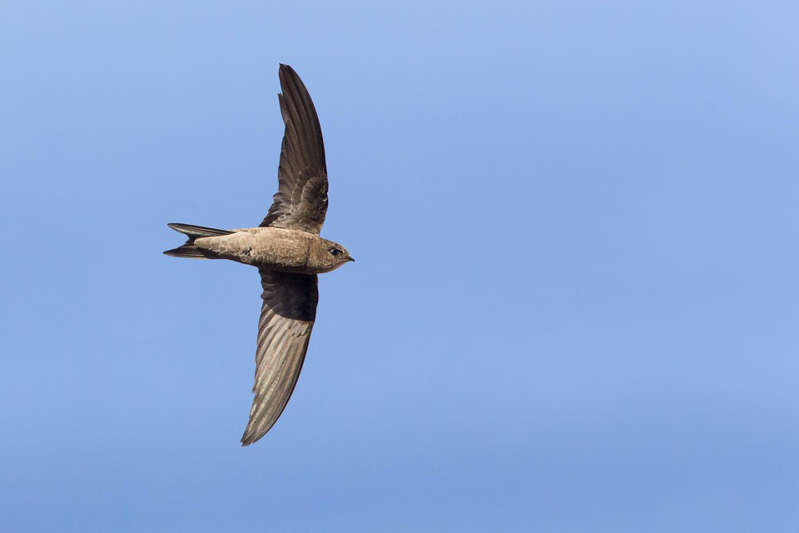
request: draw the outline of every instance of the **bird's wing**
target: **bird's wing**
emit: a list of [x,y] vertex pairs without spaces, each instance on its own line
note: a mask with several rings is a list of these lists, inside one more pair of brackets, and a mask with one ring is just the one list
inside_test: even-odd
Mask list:
[[285,126],[278,173],[279,187],[267,215],[260,225],[301,230],[319,235],[324,220],[328,203],[328,185],[324,147],[320,124],[311,98],[301,79],[290,66],[280,64],[279,73],[282,92],[279,96],[280,107]]
[[241,440],[243,446],[251,444],[261,438],[275,423],[284,409],[293,391],[303,364],[315,318],[318,295],[316,275],[282,273],[261,270],[263,304],[259,322],[257,346],[255,380],[253,388],[255,395],[250,412],[249,422]]

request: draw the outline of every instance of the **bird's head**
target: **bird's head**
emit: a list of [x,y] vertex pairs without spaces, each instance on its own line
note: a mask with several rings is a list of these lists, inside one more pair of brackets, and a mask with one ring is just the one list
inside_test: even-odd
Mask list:
[[320,239],[320,246],[316,249],[314,254],[316,262],[320,268],[320,272],[328,272],[336,269],[348,262],[355,261],[346,248],[335,242],[324,239]]

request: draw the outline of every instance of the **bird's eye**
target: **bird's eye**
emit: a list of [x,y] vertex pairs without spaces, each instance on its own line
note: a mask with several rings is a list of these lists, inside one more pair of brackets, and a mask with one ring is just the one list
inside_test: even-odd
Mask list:
[[337,256],[342,253],[341,250],[340,250],[336,248],[330,248],[329,252],[334,256]]

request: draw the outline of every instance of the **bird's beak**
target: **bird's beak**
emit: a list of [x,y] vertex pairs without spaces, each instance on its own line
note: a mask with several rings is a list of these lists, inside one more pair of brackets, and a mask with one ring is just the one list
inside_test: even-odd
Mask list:
[[348,257],[348,260],[354,262],[355,262],[355,259],[352,257]]

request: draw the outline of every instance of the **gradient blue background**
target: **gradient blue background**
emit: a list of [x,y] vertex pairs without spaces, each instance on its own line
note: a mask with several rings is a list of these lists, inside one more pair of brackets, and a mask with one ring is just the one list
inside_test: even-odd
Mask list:
[[[391,7],[320,3],[291,7],[255,2],[17,2],[4,2],[0,34],[0,214],[2,225],[2,356],[0,364],[0,512],[3,531],[124,532],[308,531],[795,532],[799,527],[799,338],[798,229],[799,11],[788,3],[670,2],[399,3]],[[255,225],[264,217],[274,191],[282,126],[277,103],[279,61],[294,65],[311,91],[324,127],[330,176],[330,208],[323,235],[346,244],[359,261],[321,279],[318,319],[303,374],[288,408],[269,436],[248,449],[237,445],[249,408],[260,288],[256,271],[233,263],[176,260],[160,254],[183,240],[164,225],[171,220],[229,228]]]

